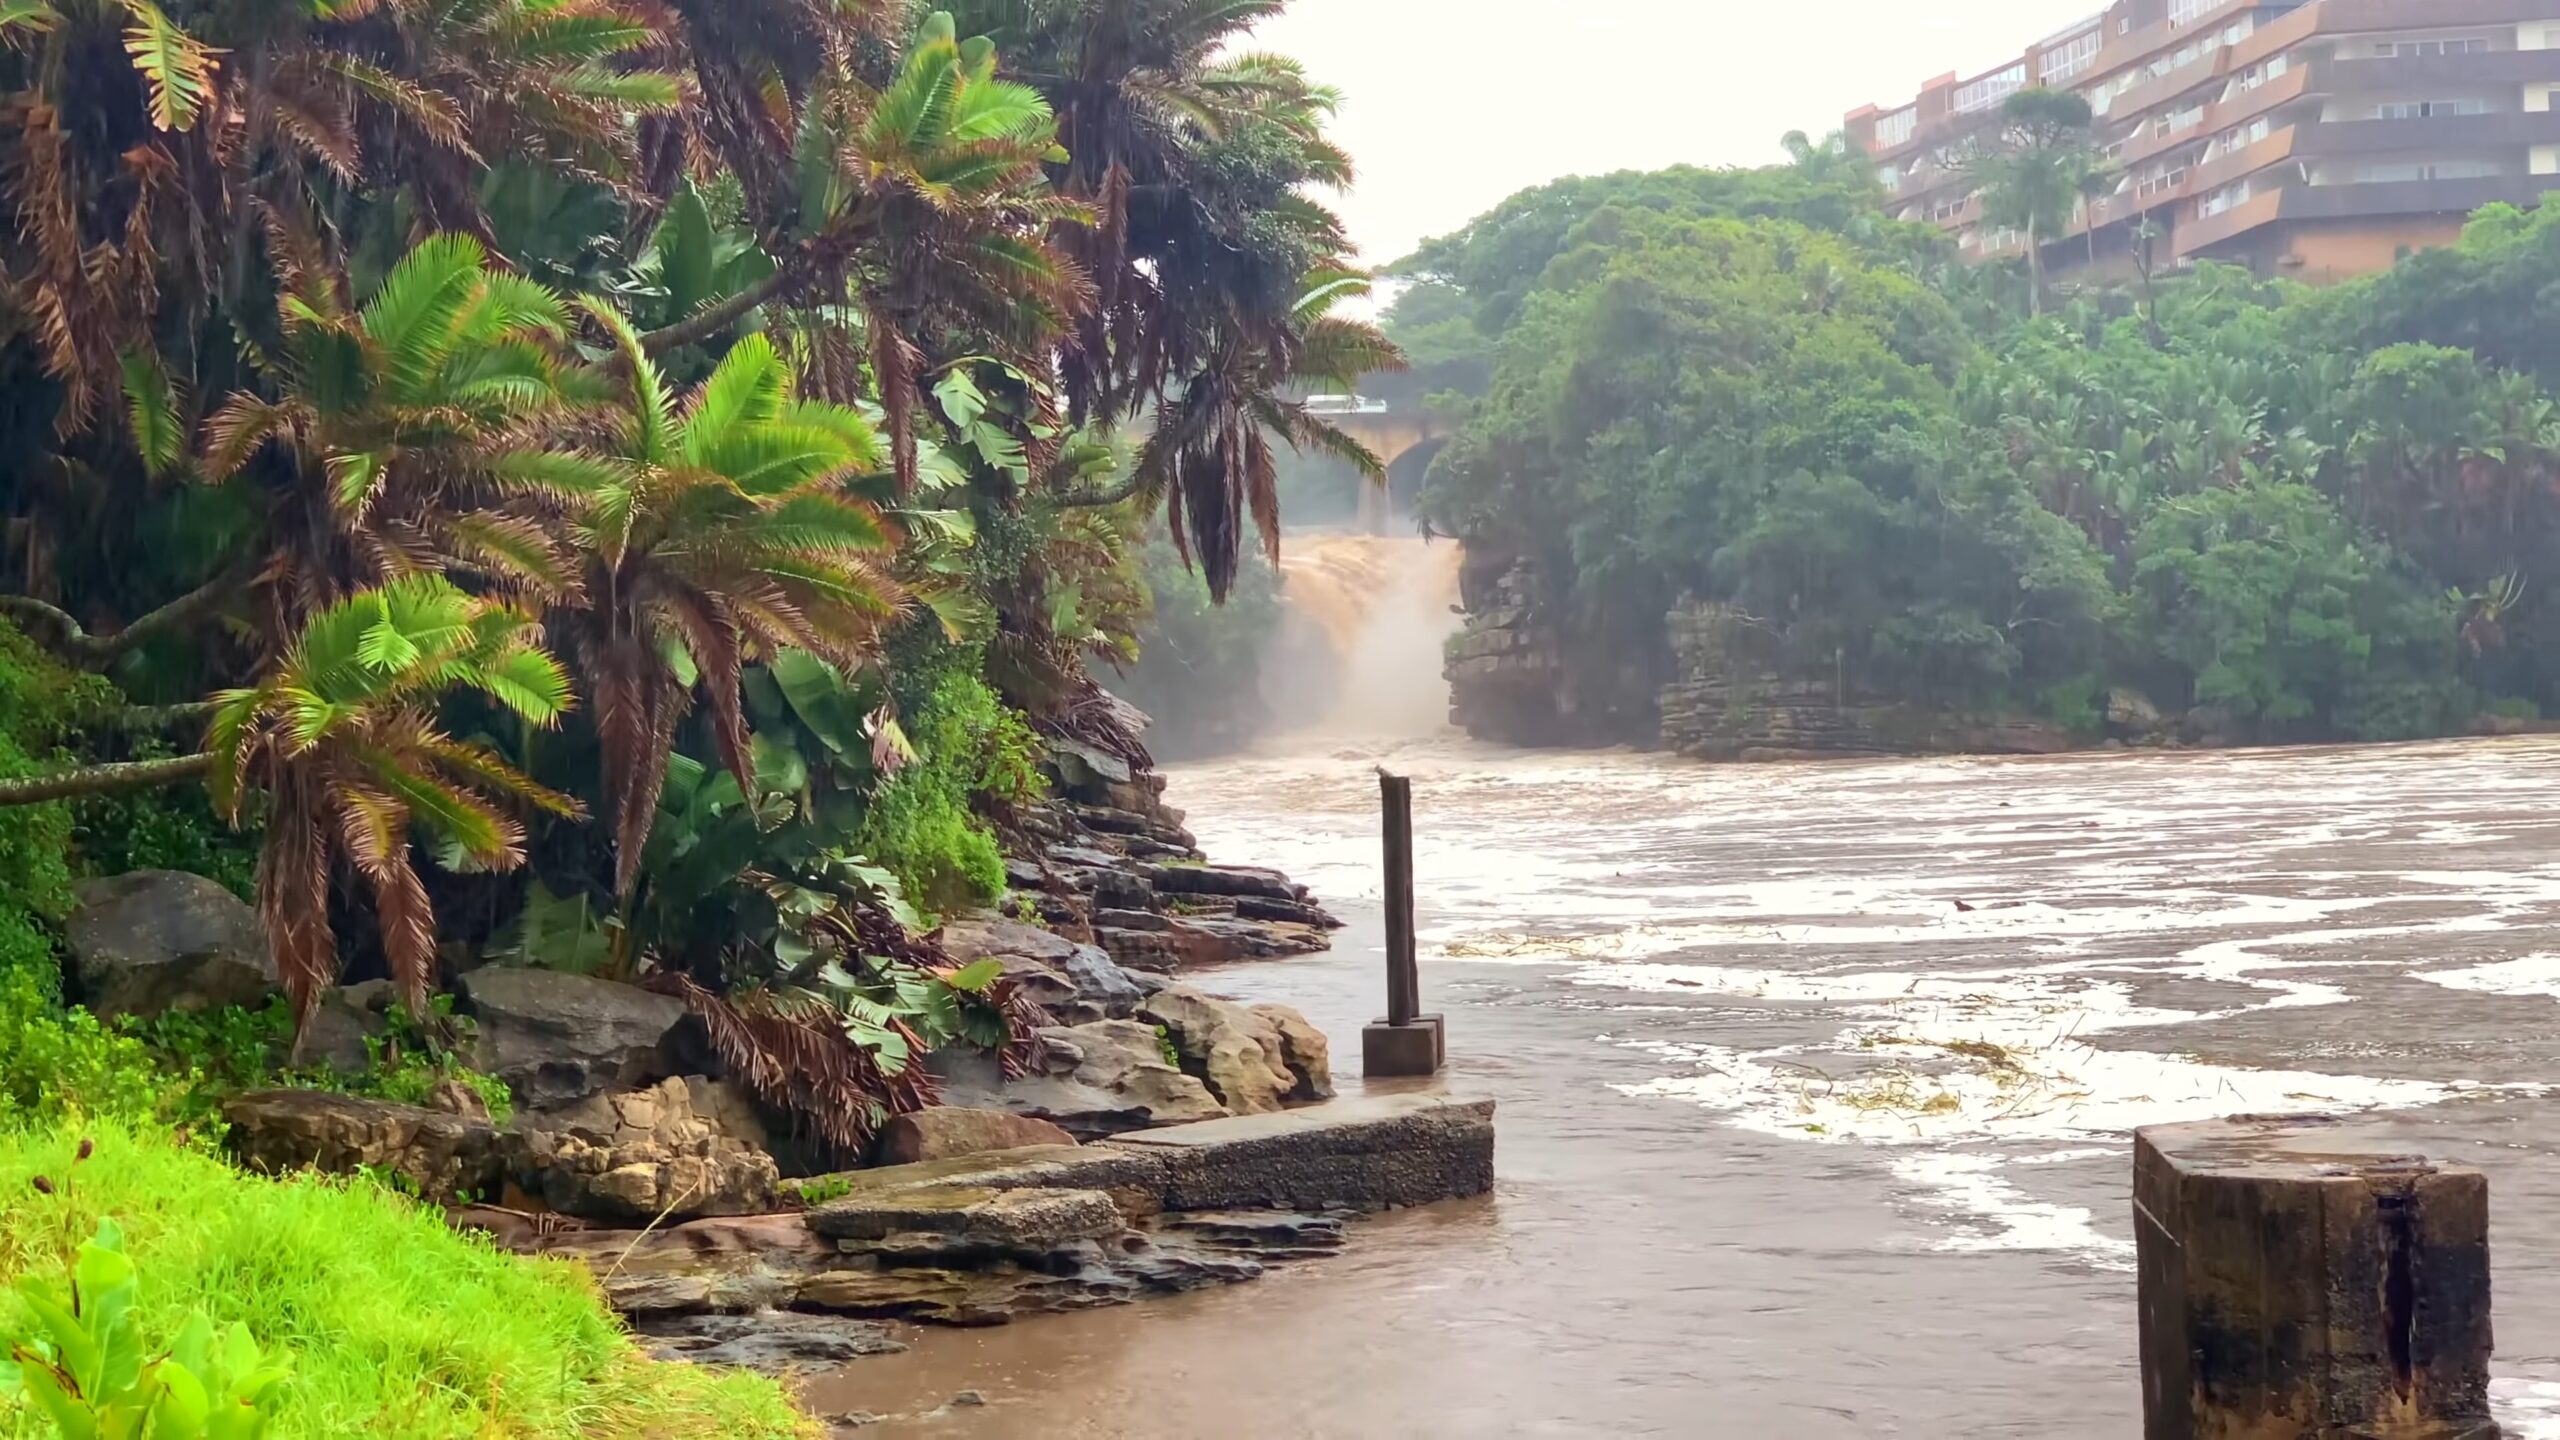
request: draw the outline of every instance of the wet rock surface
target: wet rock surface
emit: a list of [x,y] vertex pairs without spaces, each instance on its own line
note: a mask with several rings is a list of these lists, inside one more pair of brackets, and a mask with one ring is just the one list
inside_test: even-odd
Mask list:
[[754,1370],[775,1375],[829,1369],[863,1357],[903,1352],[907,1347],[884,1326],[836,1317],[776,1311],[747,1314],[705,1314],[665,1317],[638,1322],[634,1329],[652,1353],[662,1358]]
[[65,933],[74,979],[87,1006],[102,1015],[154,1016],[170,1010],[198,1011],[234,1005],[255,1008],[277,991],[277,972],[255,910],[211,879],[185,872],[150,870],[82,882]]
[[[1118,968],[1168,974],[1205,966],[1322,951],[1339,924],[1306,889],[1275,870],[1208,864],[1178,810],[1164,803],[1164,776],[1072,742],[1058,742],[1047,765],[1056,797],[1024,814],[1019,825],[1031,852],[1018,858],[1010,872],[1016,891],[1006,908],[1020,908],[1095,950]],[[972,920],[952,927],[962,939],[955,956],[978,944],[982,953],[1022,956],[1060,970],[1078,992],[1074,1008],[1058,1010],[1069,1023],[1128,1016],[1132,999],[1116,982],[1097,986],[1067,963],[1091,964],[1083,953],[1024,943],[995,924]]]

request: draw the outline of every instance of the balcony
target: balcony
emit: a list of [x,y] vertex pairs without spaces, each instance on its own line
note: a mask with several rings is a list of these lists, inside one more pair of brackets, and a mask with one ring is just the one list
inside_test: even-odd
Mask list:
[[2304,156],[2424,152],[2451,152],[2560,143],[2560,112],[2510,111],[2476,115],[2374,120],[2329,121],[2304,124],[2296,152]]
[[2560,81],[2560,50],[2512,50],[2446,55],[2333,59],[2315,64],[2320,94],[2399,94],[2446,86],[2469,87],[2516,85],[2538,81]]
[[2547,190],[2560,188],[2560,177],[2519,175],[2452,180],[2423,180],[2313,186],[2296,182],[2257,196],[2212,218],[2184,220],[2172,236],[2177,256],[2185,260],[2263,226],[2279,222],[2338,220],[2437,214],[2468,214],[2493,203],[2536,204]]

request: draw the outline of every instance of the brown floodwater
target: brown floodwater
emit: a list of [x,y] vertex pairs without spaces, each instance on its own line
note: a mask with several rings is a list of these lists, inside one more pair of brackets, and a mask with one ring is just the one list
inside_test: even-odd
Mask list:
[[887,1416],[863,1437],[1395,1437],[1428,1436],[2118,1437],[2138,1434],[2126,1136],[2134,1124],[2254,1110],[2371,1111],[2399,1143],[2485,1168],[2493,1184],[2501,1411],[2518,1440],[2560,1437],[2560,985],[2560,741],[2518,740],[2371,749],[1717,768],[1630,754],[1533,755],[1449,741],[1264,757],[1182,769],[1172,785],[1211,854],[1287,867],[1353,921],[1333,954],[1196,976],[1208,988],[1300,1005],[1347,1050],[1381,1001],[1374,765],[1415,776],[1427,991],[1450,1019],[1451,1088],[1500,1101],[1496,1193],[1362,1223],[1346,1253],[1215,1292],[974,1331],[911,1331],[909,1352],[860,1362],[817,1389],[822,1407]]

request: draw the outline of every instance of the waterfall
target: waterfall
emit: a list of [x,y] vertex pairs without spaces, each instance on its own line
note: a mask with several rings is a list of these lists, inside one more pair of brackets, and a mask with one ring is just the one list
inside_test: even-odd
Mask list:
[[[1443,644],[1458,628],[1460,545],[1453,540],[1352,534],[1298,533],[1286,538],[1282,566],[1284,604],[1301,633],[1281,663],[1284,668],[1264,688],[1283,704],[1283,720],[1311,737],[1390,741],[1434,738],[1448,733],[1448,689],[1443,673]],[[1310,659],[1328,663],[1327,683],[1311,687],[1302,682]]]

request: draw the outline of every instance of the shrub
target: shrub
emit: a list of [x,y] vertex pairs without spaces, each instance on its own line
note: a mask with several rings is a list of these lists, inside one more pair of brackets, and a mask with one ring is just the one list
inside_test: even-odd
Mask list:
[[[650,1361],[605,1308],[583,1266],[514,1258],[371,1183],[304,1175],[277,1181],[247,1176],[204,1154],[115,1126],[97,1126],[93,1159],[71,1166],[78,1133],[53,1130],[0,1137],[0,1273],[58,1273],[104,1218],[120,1224],[141,1282],[135,1304],[145,1335],[170,1335],[199,1310],[219,1329],[242,1323],[263,1349],[290,1362],[271,1434],[279,1440],[329,1440],[362,1435],[417,1440],[465,1440],[494,1435],[550,1440],[719,1434],[726,1440],[775,1440],[812,1434],[778,1385],[754,1375]],[[31,1409],[0,1407],[0,1440],[52,1440],[54,1427]],[[50,1177],[52,1195],[33,1188],[36,1176]]]
[[982,813],[1034,801],[1043,791],[1037,766],[1041,747],[1025,721],[1006,706],[976,673],[974,652],[948,651],[965,662],[947,667],[905,728],[917,756],[873,794],[855,847],[895,873],[909,895],[930,909],[945,911],[996,901],[1007,886],[998,838]]

